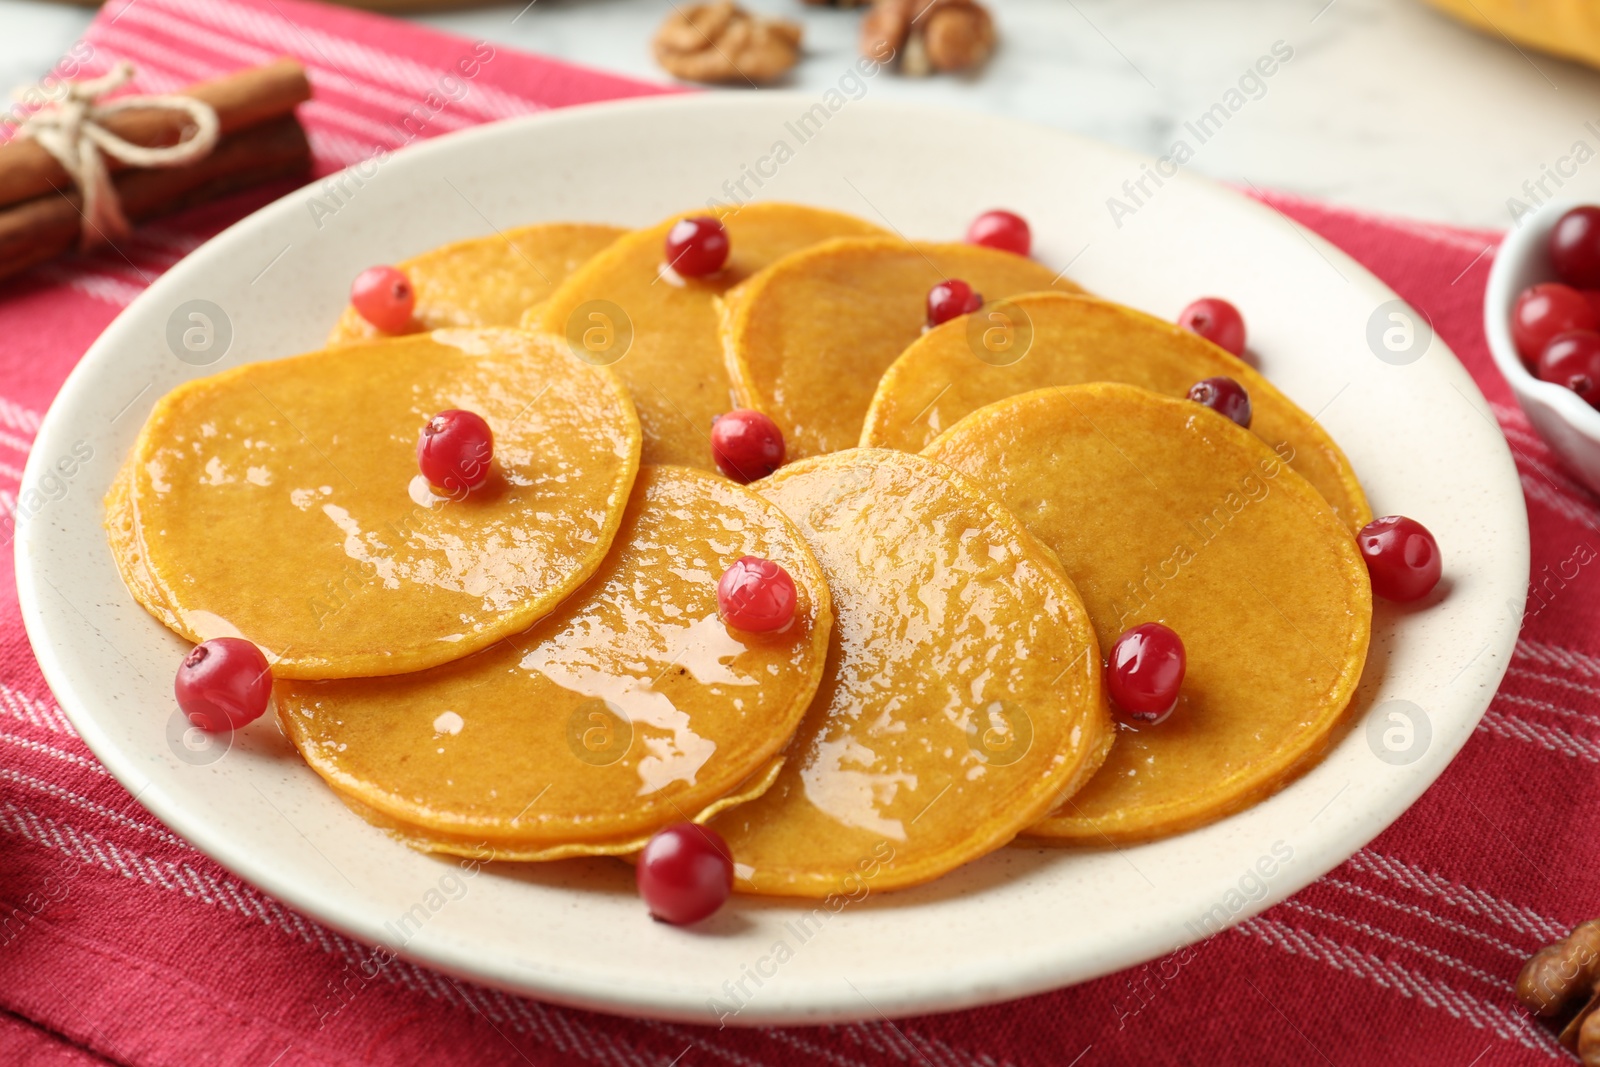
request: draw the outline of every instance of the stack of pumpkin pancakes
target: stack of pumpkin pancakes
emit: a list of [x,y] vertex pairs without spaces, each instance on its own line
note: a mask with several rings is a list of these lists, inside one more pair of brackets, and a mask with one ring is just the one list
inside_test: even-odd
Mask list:
[[[1372,592],[1353,533],[1372,518],[1355,474],[1326,432],[1250,367],[1197,335],[1081,291],[1032,259],[968,244],[915,243],[835,212],[768,202],[718,213],[732,244],[727,267],[704,280],[663,271],[663,236],[680,215],[647,230],[551,223],[445,247],[400,264],[416,288],[414,333],[385,338],[348,310],[322,352],[238,366],[179,387],[157,404],[106,501],[109,542],[138,602],[186,640],[244,636],[272,661],[278,722],[305,760],[354,811],[416,849],[509,861],[634,853],[661,828],[687,820],[713,825],[732,849],[739,891],[804,896],[918,885],[1010,842],[1098,847],[1174,835],[1262,799],[1320,755],[1350,702],[1368,651]],[[1190,664],[1177,711],[1158,727],[1114,723],[1104,690],[1102,652],[1128,627],[1160,621],[1181,634]],[[455,498],[436,495],[416,468],[417,431],[447,408],[478,412],[495,434],[494,470],[485,486]],[[745,555],[777,561],[799,591],[794,621],[774,633],[741,633],[718,617],[718,576]],[[734,407],[758,408],[782,428],[790,462],[748,487],[718,474],[708,439],[712,418]],[[1220,374],[1244,384],[1256,413],[1250,431],[1183,397],[1194,382]],[[989,300],[980,311],[925,329],[928,287],[955,276]]]

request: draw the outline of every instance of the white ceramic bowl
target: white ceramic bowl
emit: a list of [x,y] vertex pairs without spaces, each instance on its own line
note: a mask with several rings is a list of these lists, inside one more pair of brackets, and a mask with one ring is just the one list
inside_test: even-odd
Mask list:
[[1600,204],[1600,189],[1591,196],[1550,201],[1523,220],[1522,224],[1507,235],[1493,261],[1484,302],[1484,323],[1491,354],[1535,430],[1588,488],[1600,494],[1600,412],[1567,387],[1540,380],[1523,365],[1510,336],[1510,313],[1517,295],[1532,284],[1557,280],[1548,255],[1548,235],[1565,212],[1582,204]]

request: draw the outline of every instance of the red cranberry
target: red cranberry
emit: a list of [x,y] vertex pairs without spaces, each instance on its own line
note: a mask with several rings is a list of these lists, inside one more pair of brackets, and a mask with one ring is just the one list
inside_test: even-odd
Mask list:
[[741,631],[763,633],[781,629],[793,619],[797,600],[796,586],[787,571],[775,562],[755,556],[746,556],[739,559],[724,572],[717,587],[718,612],[727,625]]
[[1222,298],[1208,297],[1194,301],[1182,310],[1178,318],[1178,325],[1196,333],[1234,355],[1242,356],[1246,343],[1246,328],[1241,314],[1235,306]]
[[1593,406],[1600,407],[1600,333],[1587,330],[1575,330],[1555,336],[1545,347],[1540,356],[1537,367],[1537,374],[1542,380],[1568,387]]
[[1511,315],[1511,335],[1519,355],[1530,369],[1534,368],[1545,345],[1557,335],[1574,330],[1600,330],[1600,315],[1583,295],[1571,287],[1558,283],[1540,283],[1525,290],[1516,298]]
[[1562,281],[1579,288],[1600,288],[1600,207],[1587,205],[1574,208],[1563,215],[1549,235],[1549,254],[1553,267]]
[[1358,537],[1358,545],[1368,567],[1374,594],[1392,601],[1405,602],[1417,600],[1432,591],[1441,576],[1442,561],[1436,540],[1428,530],[1414,520],[1401,516],[1388,516],[1373,520],[1363,528]]
[[949,279],[931,286],[927,296],[927,322],[930,327],[939,325],[955,317],[977,311],[984,304],[981,294],[974,292],[968,283],[959,279]]
[[727,477],[744,484],[763,478],[782,466],[787,455],[782,432],[773,420],[763,413],[752,409],[738,409],[714,418],[710,437],[713,457],[718,467]]
[[730,251],[729,237],[723,225],[718,219],[708,216],[699,216],[679,220],[670,229],[665,240],[665,252],[668,264],[679,274],[688,277],[702,277],[716,273],[725,265]]
[[1123,633],[1113,645],[1109,657],[1106,678],[1111,700],[1126,718],[1144,725],[1155,725],[1165,720],[1175,707],[1186,669],[1186,654],[1182,641],[1174,631],[1160,623],[1144,623]]
[[474,412],[452,409],[441,412],[428,421],[418,438],[417,457],[420,470],[433,488],[439,492],[455,495],[480,487],[487,479],[493,455],[493,434],[487,422]]
[[1252,410],[1249,395],[1242,385],[1234,379],[1226,376],[1219,376],[1202,380],[1191,387],[1187,394],[1188,398],[1220,413],[1244,428],[1249,428],[1252,418]]
[[412,328],[415,292],[407,275],[392,266],[376,266],[361,272],[353,282],[350,295],[351,302],[361,317],[380,331],[390,334],[401,334]]
[[1028,223],[1021,217],[1013,212],[1002,210],[993,210],[976,217],[966,234],[968,243],[1010,252],[1027,257],[1031,250],[1031,232]]
[[264,654],[252,643],[241,638],[224,637],[211,639],[198,644],[185,656],[176,675],[174,689],[178,704],[195,726],[208,732],[222,732],[242,727],[261,716],[269,704],[273,682],[270,666]]
[[708,917],[719,909],[731,894],[734,870],[730,852],[723,838],[713,830],[688,821],[669,826],[655,834],[640,853],[636,867],[636,880],[639,892],[655,919],[677,925],[687,925]]

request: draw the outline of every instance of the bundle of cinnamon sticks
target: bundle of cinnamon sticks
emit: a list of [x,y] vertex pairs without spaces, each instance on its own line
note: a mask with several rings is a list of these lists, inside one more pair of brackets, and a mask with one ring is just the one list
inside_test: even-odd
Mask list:
[[[302,65],[287,58],[192,86],[181,93],[207,103],[217,112],[221,137],[212,151],[199,160],[177,167],[128,169],[115,159],[106,158],[124,214],[134,223],[269,181],[308,173],[311,150],[293,109],[312,94]],[[81,196],[59,162],[32,138],[15,138],[0,145],[0,278],[5,278],[77,246],[84,222]],[[138,108],[115,113],[104,122],[109,131],[134,144],[150,147],[173,145],[184,138],[190,119],[181,110]]]

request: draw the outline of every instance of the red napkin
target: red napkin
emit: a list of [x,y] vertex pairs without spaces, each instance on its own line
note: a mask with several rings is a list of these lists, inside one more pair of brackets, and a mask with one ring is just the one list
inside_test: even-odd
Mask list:
[[[1144,1063],[1536,1064],[1564,1054],[1514,1002],[1511,983],[1525,955],[1599,911],[1600,856],[1588,846],[1600,807],[1600,641],[1595,634],[1600,568],[1572,565],[1600,550],[1599,511],[1535,437],[1490,364],[1479,322],[1483,285],[1498,235],[1366,217],[1280,196],[1272,205],[1351,252],[1427,315],[1479,381],[1516,452],[1531,516],[1536,587],[1510,673],[1477,733],[1443,778],[1388,833],[1293,899],[1190,950],[1077,988],[959,1014],[818,1028],[740,1031],[622,1019],[542,1005],[396,961],[369,978],[357,969],[364,950],[240,882],[151,819],[89,754],[47,691],[22,631],[9,567],[0,576],[0,1062],[187,1066],[195,1063],[449,1065],[861,1065],[887,1062],[944,1067]],[[388,20],[292,0],[112,0],[89,29],[91,74],[126,56],[140,66],[139,88],[156,92],[288,52],[307,64],[318,96],[302,109],[322,173],[417,137],[541,108],[663,90]],[[61,261],[12,284],[0,302],[0,491],[7,541],[21,467],[42,413],[82,350],[148,281],[219,228],[283,190],[248,195],[142,229],[122,250]],[[446,72],[470,56],[479,68],[459,101],[414,113]]]

